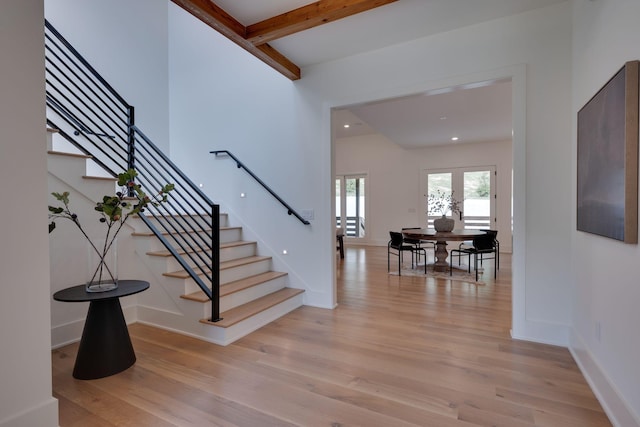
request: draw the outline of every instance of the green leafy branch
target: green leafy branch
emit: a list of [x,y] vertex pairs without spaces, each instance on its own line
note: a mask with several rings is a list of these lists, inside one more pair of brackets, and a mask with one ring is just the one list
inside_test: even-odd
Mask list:
[[440,214],[444,217],[450,210],[452,214],[460,211],[460,202],[453,197],[453,191],[450,193],[446,193],[437,188],[436,193],[430,193],[427,197],[427,204],[428,214],[432,215],[435,214]]
[[[49,216],[49,234],[56,229],[56,220],[63,219],[72,221],[82,233],[102,260],[111,247],[116,237],[130,216],[144,212],[149,205],[156,206],[167,201],[169,192],[174,191],[174,184],[167,184],[161,187],[158,192],[150,196],[145,193],[140,185],[134,180],[138,175],[134,169],[130,169],[118,175],[118,185],[121,189],[113,195],[105,195],[100,202],[96,203],[94,210],[99,212],[99,221],[106,224],[107,228],[104,246],[101,250],[96,247],[83,228],[76,214],[71,210],[69,197],[70,193],[66,191],[62,193],[55,192],[51,193],[55,199],[62,204],[58,206],[48,206]],[[100,270],[103,263],[98,266]]]

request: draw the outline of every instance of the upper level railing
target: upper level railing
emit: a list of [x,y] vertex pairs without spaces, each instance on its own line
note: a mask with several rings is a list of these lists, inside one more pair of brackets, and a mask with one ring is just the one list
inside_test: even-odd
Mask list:
[[243,169],[266,190],[287,209],[288,215],[293,215],[305,225],[309,225],[311,223],[307,220],[306,220],[277,194],[248,168],[235,156],[231,152],[227,150],[218,150],[209,152],[217,157],[221,155],[226,155],[232,158],[236,163],[237,167]]
[[345,235],[348,237],[365,237],[365,218],[361,217],[351,216],[346,217],[346,221],[345,227],[342,226],[341,216],[336,216],[336,228],[344,228],[345,230]]
[[134,108],[124,100],[49,22],[45,21],[45,54],[47,121],[48,125],[58,130],[63,138],[83,153],[91,156],[93,161],[115,178],[123,170],[134,169],[138,172],[137,181],[146,193],[153,194],[166,183],[173,183],[176,189],[169,194],[168,202],[149,207],[139,216],[212,302],[212,321],[220,320],[219,297],[220,293],[219,264],[220,229],[219,206],[215,204],[147,137],[135,126]]

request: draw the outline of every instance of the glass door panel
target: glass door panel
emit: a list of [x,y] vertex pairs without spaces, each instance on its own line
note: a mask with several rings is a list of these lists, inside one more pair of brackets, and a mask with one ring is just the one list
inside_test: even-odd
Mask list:
[[[465,168],[455,168],[444,170],[422,170],[422,182],[426,184],[423,200],[425,208],[427,208],[426,199],[428,195],[440,193],[446,195],[452,195],[460,204],[461,212],[452,215],[451,211],[447,210],[446,215],[454,219],[456,229],[495,229],[496,224],[495,211],[495,167],[490,165],[485,167]],[[429,228],[433,228],[433,220],[442,214],[430,211],[427,215],[427,223]]]
[[336,210],[335,214],[336,222],[336,228],[342,228],[343,221],[342,220],[343,215],[342,210],[343,203],[342,202],[342,193],[343,195],[342,186],[342,179],[336,177],[335,184],[335,206]]
[[490,170],[481,170],[477,171],[463,171],[464,198],[463,209],[463,225],[465,229],[488,229],[492,228],[491,218],[492,214],[491,180],[492,174]]
[[336,178],[336,228],[344,228],[346,238],[364,238],[366,235],[366,176],[362,175],[352,175],[348,176],[341,176]]
[[[427,196],[435,196],[439,194],[450,196],[453,190],[452,185],[452,178],[453,174],[450,172],[440,172],[436,173],[429,173],[427,176]],[[427,222],[429,228],[433,228],[433,221],[444,214],[449,217],[452,217],[450,209],[446,209],[444,212],[438,212],[432,211],[427,213]],[[425,204],[426,209],[429,210],[429,207]]]

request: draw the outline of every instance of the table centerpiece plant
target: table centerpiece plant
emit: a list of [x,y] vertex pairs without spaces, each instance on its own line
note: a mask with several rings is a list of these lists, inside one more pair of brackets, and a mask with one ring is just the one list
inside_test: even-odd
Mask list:
[[448,218],[447,215],[450,211],[452,213],[460,212],[460,202],[454,198],[454,192],[446,193],[439,189],[434,192],[427,195],[427,205],[428,215],[433,215],[440,214],[442,217],[434,219],[434,227],[437,232],[449,232],[453,230],[455,223],[454,218]]
[[114,254],[117,246],[117,236],[129,218],[142,212],[150,205],[156,206],[167,201],[169,192],[174,189],[174,184],[166,184],[161,187],[158,192],[150,196],[145,193],[135,179],[139,175],[133,168],[119,174],[117,183],[119,190],[113,195],[106,195],[95,205],[94,210],[99,212],[99,222],[106,224],[106,232],[104,238],[100,238],[99,242],[90,238],[80,222],[78,215],[70,209],[70,193],[66,191],[62,193],[55,192],[51,193],[54,198],[61,203],[61,206],[48,206],[49,218],[49,234],[56,229],[56,219],[69,220],[75,224],[87,241],[89,246],[89,258],[97,257],[96,262],[90,265],[89,277],[86,283],[86,291],[91,292],[102,292],[117,289],[117,259],[112,262],[107,262],[110,254]]

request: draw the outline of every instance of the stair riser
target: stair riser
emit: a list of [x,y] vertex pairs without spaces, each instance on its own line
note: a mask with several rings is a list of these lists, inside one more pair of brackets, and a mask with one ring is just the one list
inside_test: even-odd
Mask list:
[[240,266],[225,269],[220,272],[220,283],[223,284],[242,279],[252,276],[270,271],[272,262],[271,259],[264,260]]
[[[163,244],[153,235],[149,236],[146,235],[142,236],[135,236],[137,241],[145,241],[146,252],[162,251],[166,250]],[[237,228],[226,228],[220,230],[220,240],[221,244],[229,243],[239,241],[241,240],[241,229]],[[190,242],[194,241],[201,245],[204,245],[200,239],[191,234],[185,239]],[[165,236],[171,244],[172,239]],[[133,223],[140,220],[132,221]],[[148,229],[143,232],[147,233]]]
[[242,228],[225,228],[220,230],[220,243],[229,243],[242,240]]
[[[183,216],[176,222],[181,225],[176,227],[179,231],[183,228],[189,230],[190,226],[196,229],[201,228],[211,228],[211,221],[209,217],[205,216],[191,215],[193,216]],[[148,228],[142,220],[137,219],[131,222],[134,227],[136,232],[147,232]],[[227,227],[227,214],[221,213],[219,217],[220,219],[220,227]],[[150,218],[152,224],[162,231],[163,227],[157,225],[157,220]]]
[[[231,309],[251,301],[282,289],[286,286],[286,276],[285,276],[268,281],[232,294],[220,298],[220,308],[221,312]],[[211,311],[211,304],[206,304],[207,308],[205,313],[206,317],[210,317]]]
[[[271,260],[269,259],[234,267],[224,269],[220,271],[220,281],[221,285],[269,271],[271,267]],[[201,290],[192,279],[178,279],[184,281],[184,293],[187,294]],[[204,279],[206,284],[209,279]]]
[[220,261],[224,262],[256,255],[256,243],[252,242],[252,243],[245,244],[237,246],[227,247],[220,249]]
[[50,191],[60,192],[69,191],[70,187],[80,192],[90,200],[94,202],[101,201],[104,195],[109,194],[114,194],[116,190],[116,185],[115,181],[86,178],[82,178],[86,173],[86,159],[75,157],[56,155],[49,155],[48,160],[48,169],[50,174],[61,181],[60,185],[55,185],[56,188],[51,188]]
[[[212,240],[211,236],[206,232],[202,232],[198,233],[181,233],[178,240],[174,239],[175,235],[163,235],[170,245],[180,252],[181,247],[188,248],[190,247],[195,249],[202,248],[202,249],[206,248],[211,244]],[[159,251],[166,251],[166,249],[160,240],[153,236],[149,236],[148,251],[152,252]]]
[[[213,325],[200,323],[194,320],[194,311],[187,316],[166,312],[159,311],[151,307],[138,306],[138,318],[140,322],[176,331],[213,343],[224,346],[228,345],[265,325],[272,322],[299,307],[303,304],[303,294],[300,294],[228,328],[217,327]],[[210,317],[209,315],[203,317]]]
[[[256,243],[250,243],[245,245],[222,248],[220,250],[220,262],[224,262],[256,255]],[[176,271],[183,269],[179,262],[172,257],[168,256],[169,257],[162,257],[166,262],[164,270],[166,272]],[[194,256],[197,262],[192,261],[188,256],[184,256],[184,259],[189,266],[193,267],[197,264],[201,264],[196,256]]]
[[214,325],[208,325],[209,329],[205,331],[207,335],[206,339],[210,340],[221,345],[227,345],[272,322],[290,312],[303,305],[303,294],[298,295],[268,309],[260,313],[234,325],[228,328],[217,327]]

